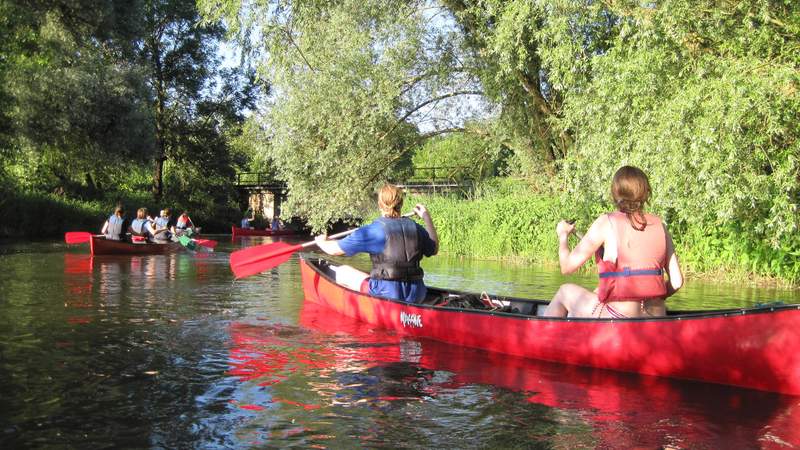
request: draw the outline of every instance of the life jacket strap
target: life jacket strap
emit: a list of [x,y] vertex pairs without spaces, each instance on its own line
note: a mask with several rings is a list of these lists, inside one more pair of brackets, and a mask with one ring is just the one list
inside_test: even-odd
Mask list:
[[628,268],[624,268],[623,271],[615,272],[603,272],[599,274],[599,278],[623,277],[642,276],[647,276],[652,275],[663,276],[663,269],[649,269],[631,270]]

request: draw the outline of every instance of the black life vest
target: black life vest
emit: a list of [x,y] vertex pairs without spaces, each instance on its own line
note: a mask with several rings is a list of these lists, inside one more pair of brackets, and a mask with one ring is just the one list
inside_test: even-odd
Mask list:
[[424,273],[420,265],[422,254],[420,238],[416,223],[408,218],[392,218],[382,217],[376,220],[383,227],[386,237],[384,249],[382,253],[371,255],[372,267],[370,278],[375,279],[398,281],[419,281],[423,279]]

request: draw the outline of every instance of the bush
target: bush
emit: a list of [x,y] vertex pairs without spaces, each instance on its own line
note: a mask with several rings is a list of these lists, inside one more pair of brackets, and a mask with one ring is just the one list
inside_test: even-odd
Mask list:
[[[563,196],[533,193],[530,187],[519,181],[506,179],[490,181],[479,187],[473,199],[436,196],[412,196],[407,203],[423,202],[430,210],[439,235],[441,251],[449,254],[481,258],[519,258],[540,263],[558,264],[558,242],[554,229],[560,219],[576,219],[577,230],[585,231],[597,216],[612,209],[602,202],[588,203],[571,203]],[[668,223],[683,270],[698,276],[723,274],[724,278],[735,279],[757,276],[777,278],[792,284],[800,283],[800,235],[782,242],[781,247],[775,248],[767,242],[752,240],[748,230],[740,230],[733,226],[719,228],[679,223],[675,225]]]

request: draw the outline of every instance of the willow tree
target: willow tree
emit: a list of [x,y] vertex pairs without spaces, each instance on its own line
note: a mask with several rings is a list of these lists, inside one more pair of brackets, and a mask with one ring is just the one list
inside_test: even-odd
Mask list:
[[452,107],[454,99],[480,94],[473,76],[462,66],[460,33],[442,19],[439,11],[424,1],[347,0],[335,2],[307,1],[277,1],[243,5],[237,1],[200,1],[201,8],[210,20],[224,18],[234,33],[238,32],[244,44],[260,56],[260,76],[272,82],[273,94],[263,113],[253,118],[260,124],[263,150],[273,161],[279,177],[289,184],[289,198],[284,208],[288,213],[307,217],[312,226],[320,228],[334,218],[363,216],[366,202],[377,185],[389,177],[393,168],[422,140],[428,137],[462,129],[462,123],[436,114],[441,108]]
[[[796,36],[800,35],[800,3],[751,0],[737,2],[670,0],[641,4],[637,2],[604,2],[588,10],[582,1],[560,0],[552,2],[551,18],[539,36],[544,44],[539,52],[553,82],[567,91],[560,126],[575,131],[576,148],[565,162],[564,180],[573,197],[593,202],[607,198],[609,177],[624,162],[644,167],[656,188],[652,206],[667,215],[674,226],[686,226],[714,236],[721,230],[742,234],[751,242],[766,242],[789,249],[800,244],[797,238],[800,191],[800,95],[800,47]],[[603,52],[586,52],[576,43],[576,24],[592,23],[592,13],[612,18],[617,30]]]

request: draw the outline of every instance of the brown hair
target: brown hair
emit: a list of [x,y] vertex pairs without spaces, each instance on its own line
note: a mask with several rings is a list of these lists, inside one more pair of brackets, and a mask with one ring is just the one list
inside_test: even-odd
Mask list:
[[117,205],[115,208],[114,214],[119,217],[122,217],[125,211],[123,206],[121,205]]
[[163,211],[165,216],[171,216],[171,212],[170,208],[165,208]]
[[383,215],[394,218],[400,217],[400,212],[402,208],[404,195],[402,190],[396,186],[391,184],[386,184],[378,191],[378,205],[379,209]]
[[617,170],[613,178],[611,190],[612,197],[615,204],[619,211],[625,213],[630,223],[633,228],[640,231],[644,230],[647,224],[644,214],[644,205],[648,200],[651,193],[651,189],[647,175],[641,169],[631,166],[623,166]]
[[146,218],[148,212],[147,208],[143,207],[137,210],[137,219],[142,219]]

